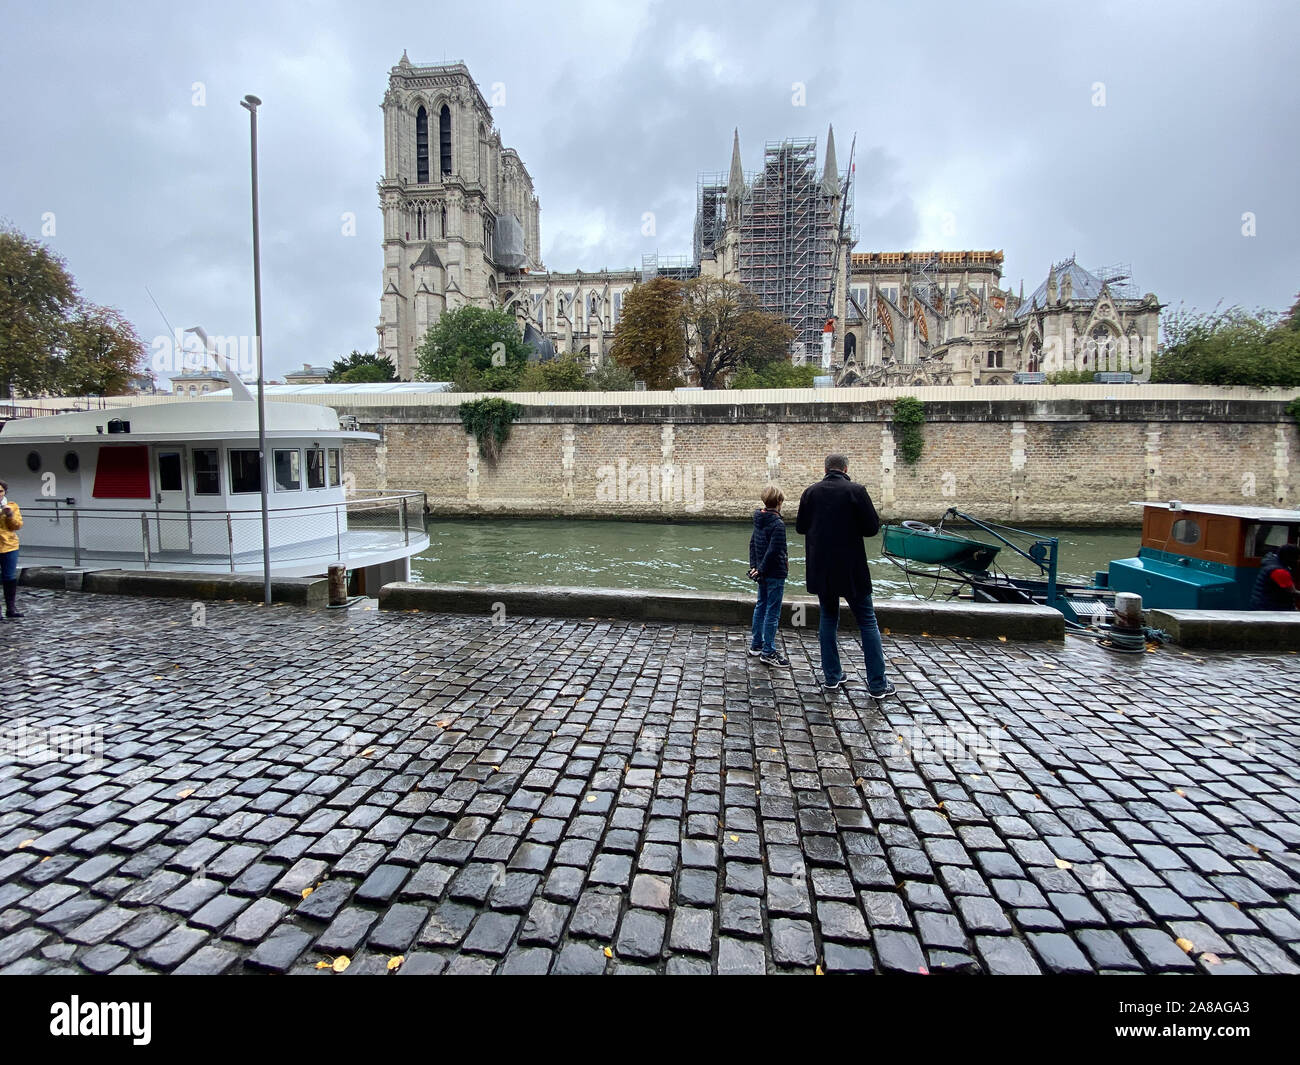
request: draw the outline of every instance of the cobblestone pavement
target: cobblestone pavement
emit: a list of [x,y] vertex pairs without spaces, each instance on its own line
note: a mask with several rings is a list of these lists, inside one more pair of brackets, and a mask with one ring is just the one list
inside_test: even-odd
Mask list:
[[27,761],[0,766],[0,968],[4,973],[317,971],[317,964],[346,954],[349,974],[381,972],[401,954],[399,973],[878,972],[1300,972],[1300,768],[1295,656],[1193,655],[1169,649],[1133,659],[1090,646],[888,637],[885,649],[901,696],[877,708],[860,681],[826,697],[816,684],[816,633],[786,633],[792,668],[771,670],[746,655],[747,631],[688,625],[382,614],[32,592],[24,621],[0,625],[7,666],[3,725],[37,730],[102,728],[103,764],[32,760],[38,731],[25,734]]

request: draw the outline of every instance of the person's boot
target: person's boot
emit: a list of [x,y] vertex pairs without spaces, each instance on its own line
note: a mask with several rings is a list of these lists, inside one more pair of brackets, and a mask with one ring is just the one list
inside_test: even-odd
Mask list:
[[20,618],[24,616],[16,607],[16,593],[18,584],[17,580],[7,580],[3,582],[3,586],[6,614],[9,619]]

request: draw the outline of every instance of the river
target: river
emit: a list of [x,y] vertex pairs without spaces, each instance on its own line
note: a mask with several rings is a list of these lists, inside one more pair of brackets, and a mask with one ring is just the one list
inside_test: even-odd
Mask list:
[[[751,591],[754,584],[746,578],[750,526],[738,523],[657,523],[554,519],[430,519],[430,549],[412,559],[412,580],[444,584],[505,584],[631,588],[666,588],[697,591]],[[1135,556],[1140,536],[1139,529],[1043,529],[1033,530],[1036,536],[1055,536],[1060,540],[1058,573],[1063,581],[1091,583],[1094,570],[1105,570],[1112,559]],[[866,541],[877,597],[909,597],[908,579],[880,554],[881,538]],[[787,582],[791,595],[804,592],[804,540],[789,527],[790,575]],[[1012,576],[1036,576],[1036,568],[1004,547],[996,561]],[[934,582],[912,578],[916,592],[929,595]],[[977,530],[957,526],[953,531],[978,539],[990,539]]]

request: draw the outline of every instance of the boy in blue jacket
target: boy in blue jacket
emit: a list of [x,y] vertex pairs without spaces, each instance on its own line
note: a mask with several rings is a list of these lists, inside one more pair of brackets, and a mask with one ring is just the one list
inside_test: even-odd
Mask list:
[[789,660],[775,649],[774,641],[780,618],[784,586],[788,571],[787,541],[784,522],[780,512],[785,497],[776,485],[768,485],[760,494],[764,507],[753,512],[753,531],[749,546],[749,576],[757,581],[757,601],[753,617],[750,655],[759,657],[765,665],[789,666]]

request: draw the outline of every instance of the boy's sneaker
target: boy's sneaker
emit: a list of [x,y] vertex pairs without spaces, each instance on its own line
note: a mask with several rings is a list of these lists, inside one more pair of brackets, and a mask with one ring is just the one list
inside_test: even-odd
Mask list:
[[762,653],[762,647],[755,647],[751,646],[748,650],[748,655],[754,657],[759,657]]
[[790,664],[788,659],[779,652],[774,651],[770,653],[762,653],[760,656],[760,662],[766,665],[787,666]]
[[868,692],[873,699],[882,700],[892,695],[896,694],[897,690],[893,683],[887,682],[887,687],[879,692]]

